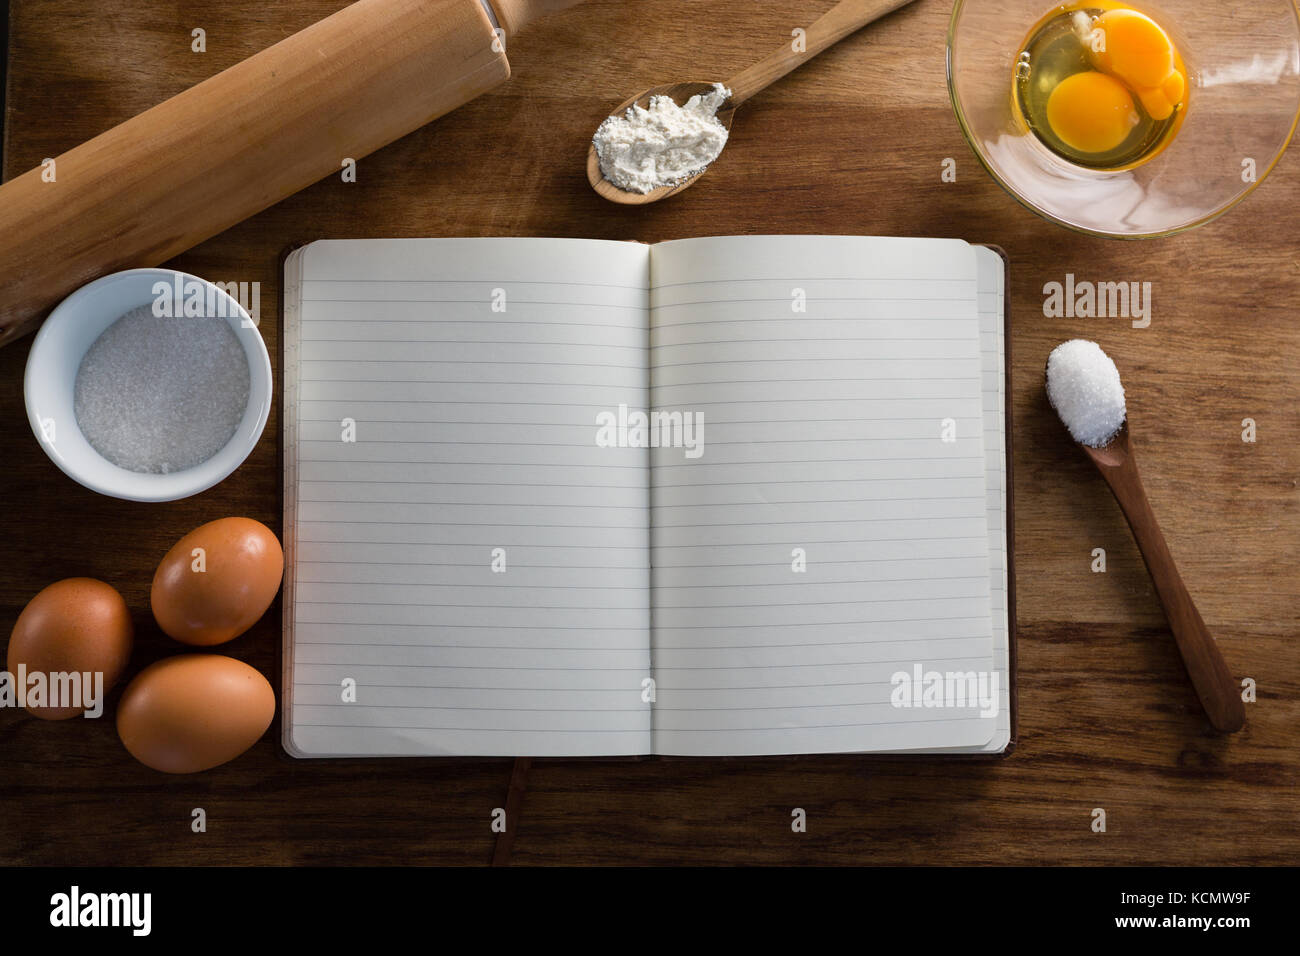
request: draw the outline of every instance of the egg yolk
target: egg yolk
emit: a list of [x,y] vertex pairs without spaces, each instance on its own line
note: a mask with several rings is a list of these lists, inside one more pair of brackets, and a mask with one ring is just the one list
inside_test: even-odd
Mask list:
[[1186,77],[1177,69],[1174,45],[1169,37],[1157,23],[1142,13],[1127,8],[1104,12],[1093,22],[1094,32],[1099,31],[1101,42],[1089,47],[1090,58],[1096,68],[1123,81],[1136,93],[1148,114],[1156,121],[1167,119],[1181,102],[1186,91]]
[[1140,121],[1131,95],[1124,85],[1109,74],[1093,71],[1072,74],[1056,86],[1047,102],[1047,118],[1052,131],[1071,148],[1084,153],[1105,153],[1120,146]]

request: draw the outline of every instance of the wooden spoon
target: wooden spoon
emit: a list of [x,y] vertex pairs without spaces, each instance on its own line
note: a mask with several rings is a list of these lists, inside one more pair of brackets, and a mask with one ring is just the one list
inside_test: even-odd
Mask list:
[[1241,729],[1245,721],[1245,711],[1238,687],[1183,582],[1147,499],[1130,442],[1127,421],[1113,440],[1101,448],[1080,445],[1106,481],[1123,511],[1151,576],[1188,674],[1212,725],[1221,732],[1230,733]]
[[[718,120],[730,131],[736,109],[756,94],[818,54],[864,26],[907,4],[913,0],[843,0],[807,28],[804,51],[795,52],[793,43],[785,44],[779,49],[723,84],[733,92],[717,113]],[[594,141],[589,149],[587,167],[590,184],[597,193],[615,203],[633,205],[652,203],[688,188],[707,168],[675,185],[661,187],[644,194],[623,190],[603,177]],[[695,81],[656,86],[625,101],[611,115],[623,115],[634,103],[645,107],[652,96],[666,96],[683,105],[691,96],[713,92],[714,82]]]

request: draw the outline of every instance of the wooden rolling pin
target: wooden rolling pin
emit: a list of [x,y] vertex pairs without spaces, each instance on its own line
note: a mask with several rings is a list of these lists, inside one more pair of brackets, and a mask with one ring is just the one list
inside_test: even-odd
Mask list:
[[50,169],[38,167],[0,186],[0,346],[34,330],[52,307],[85,282],[115,270],[157,265],[340,169],[345,158],[359,159],[506,81],[511,71],[492,19],[510,36],[531,20],[581,0],[358,0],[337,13],[61,155]]

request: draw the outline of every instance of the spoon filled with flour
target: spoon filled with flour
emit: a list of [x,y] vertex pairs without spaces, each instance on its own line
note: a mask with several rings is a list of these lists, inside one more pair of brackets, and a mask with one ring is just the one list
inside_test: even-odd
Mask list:
[[656,190],[680,185],[704,171],[720,154],[728,139],[729,129],[718,118],[718,111],[731,96],[731,91],[718,82],[706,92],[694,93],[679,107],[672,93],[652,93],[644,107],[634,102],[620,115],[612,115],[601,124],[592,140],[602,176],[620,190],[644,195]]
[[907,0],[842,0],[793,40],[726,82],[686,82],[656,86],[628,99],[598,126],[588,151],[587,168],[590,185],[600,196],[618,204],[635,205],[655,202],[689,187],[718,159],[729,140],[735,112],[748,99],[862,27],[911,2]]

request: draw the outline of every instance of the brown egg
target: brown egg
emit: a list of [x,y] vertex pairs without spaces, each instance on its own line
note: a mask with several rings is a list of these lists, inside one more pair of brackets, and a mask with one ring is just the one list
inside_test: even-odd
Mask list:
[[[33,694],[32,674],[43,674],[42,707],[29,702],[25,708],[33,715],[50,721],[76,717],[85,711],[86,693],[94,694],[94,674],[101,673],[103,694],[117,682],[127,666],[133,643],[133,626],[124,599],[112,586],[92,578],[68,578],[49,585],[32,598],[20,614],[11,635],[7,655],[7,668],[17,689],[22,667],[27,694]],[[48,706],[55,693],[61,698],[76,686],[81,706]],[[73,673],[81,675],[77,684],[71,683]],[[92,674],[87,686],[85,674]]]
[[166,773],[191,773],[209,769],[234,759],[258,741],[270,725],[275,712],[275,694],[262,673],[233,658],[212,654],[183,654],[154,663],[137,675],[125,689],[117,710],[116,727],[126,749],[144,765]]
[[187,534],[168,551],[159,565],[152,582],[151,605],[155,618],[165,634],[190,645],[209,646],[224,643],[245,632],[266,612],[279,589],[284,567],[282,546],[269,528],[254,519],[231,517],[207,523]]

